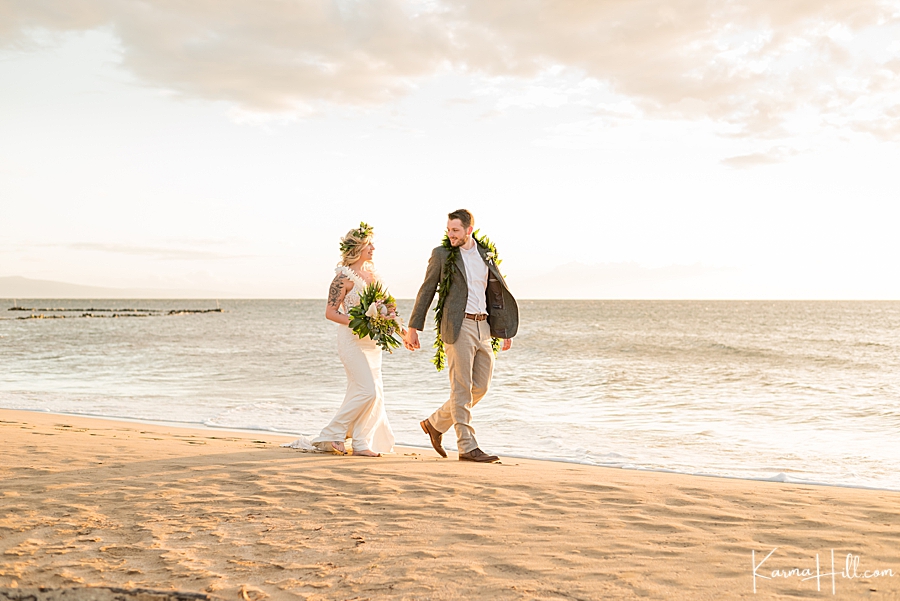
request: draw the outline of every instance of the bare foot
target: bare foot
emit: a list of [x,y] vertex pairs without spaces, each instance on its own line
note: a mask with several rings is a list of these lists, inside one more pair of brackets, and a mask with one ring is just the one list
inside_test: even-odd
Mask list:
[[361,451],[355,451],[352,453],[354,456],[377,457],[382,456],[378,453],[374,452],[370,450],[363,450]]
[[345,447],[343,442],[338,441],[334,441],[330,443],[333,450],[337,453],[342,455],[346,453]]

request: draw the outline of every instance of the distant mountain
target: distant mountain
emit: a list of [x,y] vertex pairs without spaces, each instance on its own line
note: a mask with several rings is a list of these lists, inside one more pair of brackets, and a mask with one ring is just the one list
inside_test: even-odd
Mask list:
[[53,281],[32,279],[16,276],[0,277],[0,298],[11,299],[176,299],[197,299],[234,298],[235,294],[213,291],[178,289],[124,288],[114,288],[89,286]]

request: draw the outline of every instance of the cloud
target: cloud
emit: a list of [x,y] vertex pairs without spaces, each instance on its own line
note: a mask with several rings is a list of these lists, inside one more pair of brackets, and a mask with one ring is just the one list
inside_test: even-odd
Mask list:
[[[682,119],[711,119],[731,126],[733,135],[767,138],[789,136],[788,117],[799,110],[817,110],[826,126],[869,132],[886,140],[900,137],[900,118],[893,109],[900,98],[900,9],[896,0],[832,0],[768,1],[684,0],[676,6],[662,0],[491,0],[428,1],[424,0],[305,0],[299,3],[276,0],[157,0],[85,0],[77,2],[46,0],[0,0],[0,44],[24,44],[31,32],[43,30],[61,32],[108,28],[121,40],[122,65],[147,84],[189,97],[228,102],[249,113],[308,111],[323,104],[359,105],[384,102],[409,92],[419,80],[448,69],[489,77],[533,78],[552,69],[565,69],[601,83],[637,104],[646,115]],[[506,100],[513,106],[554,106],[564,101],[565,90],[546,90],[540,93]]]
[[[677,12],[665,1],[562,2],[530,0],[515,2],[472,2],[463,3],[456,12],[457,22],[466,24],[465,62],[493,74],[532,76],[550,65],[565,65],[609,85],[612,91],[633,99],[647,115],[669,118],[711,119],[736,126],[738,136],[779,137],[791,134],[784,122],[794,112],[812,107],[834,124],[843,121],[852,128],[879,123],[900,96],[900,82],[889,49],[898,32],[898,4],[869,0],[834,0],[795,2],[738,2],[689,0],[678,3]],[[858,100],[867,98],[884,108],[873,110],[859,123],[851,123]]]
[[448,105],[453,106],[468,105],[475,104],[478,100],[474,98],[455,97],[446,100],[445,103]]
[[137,246],[120,244],[86,243],[69,243],[67,244],[54,244],[45,246],[61,247],[69,250],[112,253],[136,256],[144,256],[156,259],[167,260],[221,260],[247,258],[251,255],[236,255],[210,251],[156,247]]
[[723,159],[721,163],[726,166],[738,169],[742,169],[780,163],[800,153],[796,150],[784,147],[776,147],[767,151],[735,156]]
[[541,106],[555,108],[568,104],[569,100],[568,95],[544,86],[539,86],[523,92],[502,97],[497,102],[497,108],[502,111],[510,107],[529,108],[533,108]]
[[292,111],[318,101],[348,104],[385,101],[408,90],[412,79],[434,73],[448,56],[448,36],[434,15],[416,15],[407,3],[391,0],[374,0],[370,2],[315,0],[288,3],[278,0],[218,0],[210,3],[187,0],[136,1],[132,0],[87,0],[61,3],[50,0],[0,0],[0,41],[23,43],[29,31],[41,28],[58,32],[110,28],[121,40],[123,66],[145,82],[190,97],[232,102],[248,112]]

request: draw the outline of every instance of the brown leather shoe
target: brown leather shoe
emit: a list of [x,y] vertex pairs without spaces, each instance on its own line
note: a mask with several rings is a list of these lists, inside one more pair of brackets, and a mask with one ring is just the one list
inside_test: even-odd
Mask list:
[[438,454],[447,459],[447,454],[442,445],[442,433],[438,431],[431,425],[429,420],[427,419],[419,423],[425,433],[429,435],[433,447]]
[[498,456],[489,455],[485,453],[478,448],[476,448],[467,453],[459,453],[459,460],[462,461],[484,462],[491,463],[499,460]]

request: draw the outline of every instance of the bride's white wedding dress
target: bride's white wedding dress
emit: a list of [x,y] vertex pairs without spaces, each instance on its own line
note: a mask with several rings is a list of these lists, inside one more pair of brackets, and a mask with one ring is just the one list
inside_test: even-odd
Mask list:
[[[331,451],[330,442],[335,441],[343,442],[348,438],[352,439],[351,449],[355,452],[367,450],[377,453],[392,453],[395,439],[385,413],[382,373],[382,350],[368,337],[361,339],[347,326],[339,326],[337,342],[339,356],[344,366],[348,380],[346,395],[336,415],[317,437],[311,440],[304,436],[284,446],[308,450]],[[360,304],[359,295],[366,285],[365,281],[352,270],[340,264],[336,269],[336,273],[346,275],[355,285],[345,296],[342,305],[345,315],[352,306]]]

